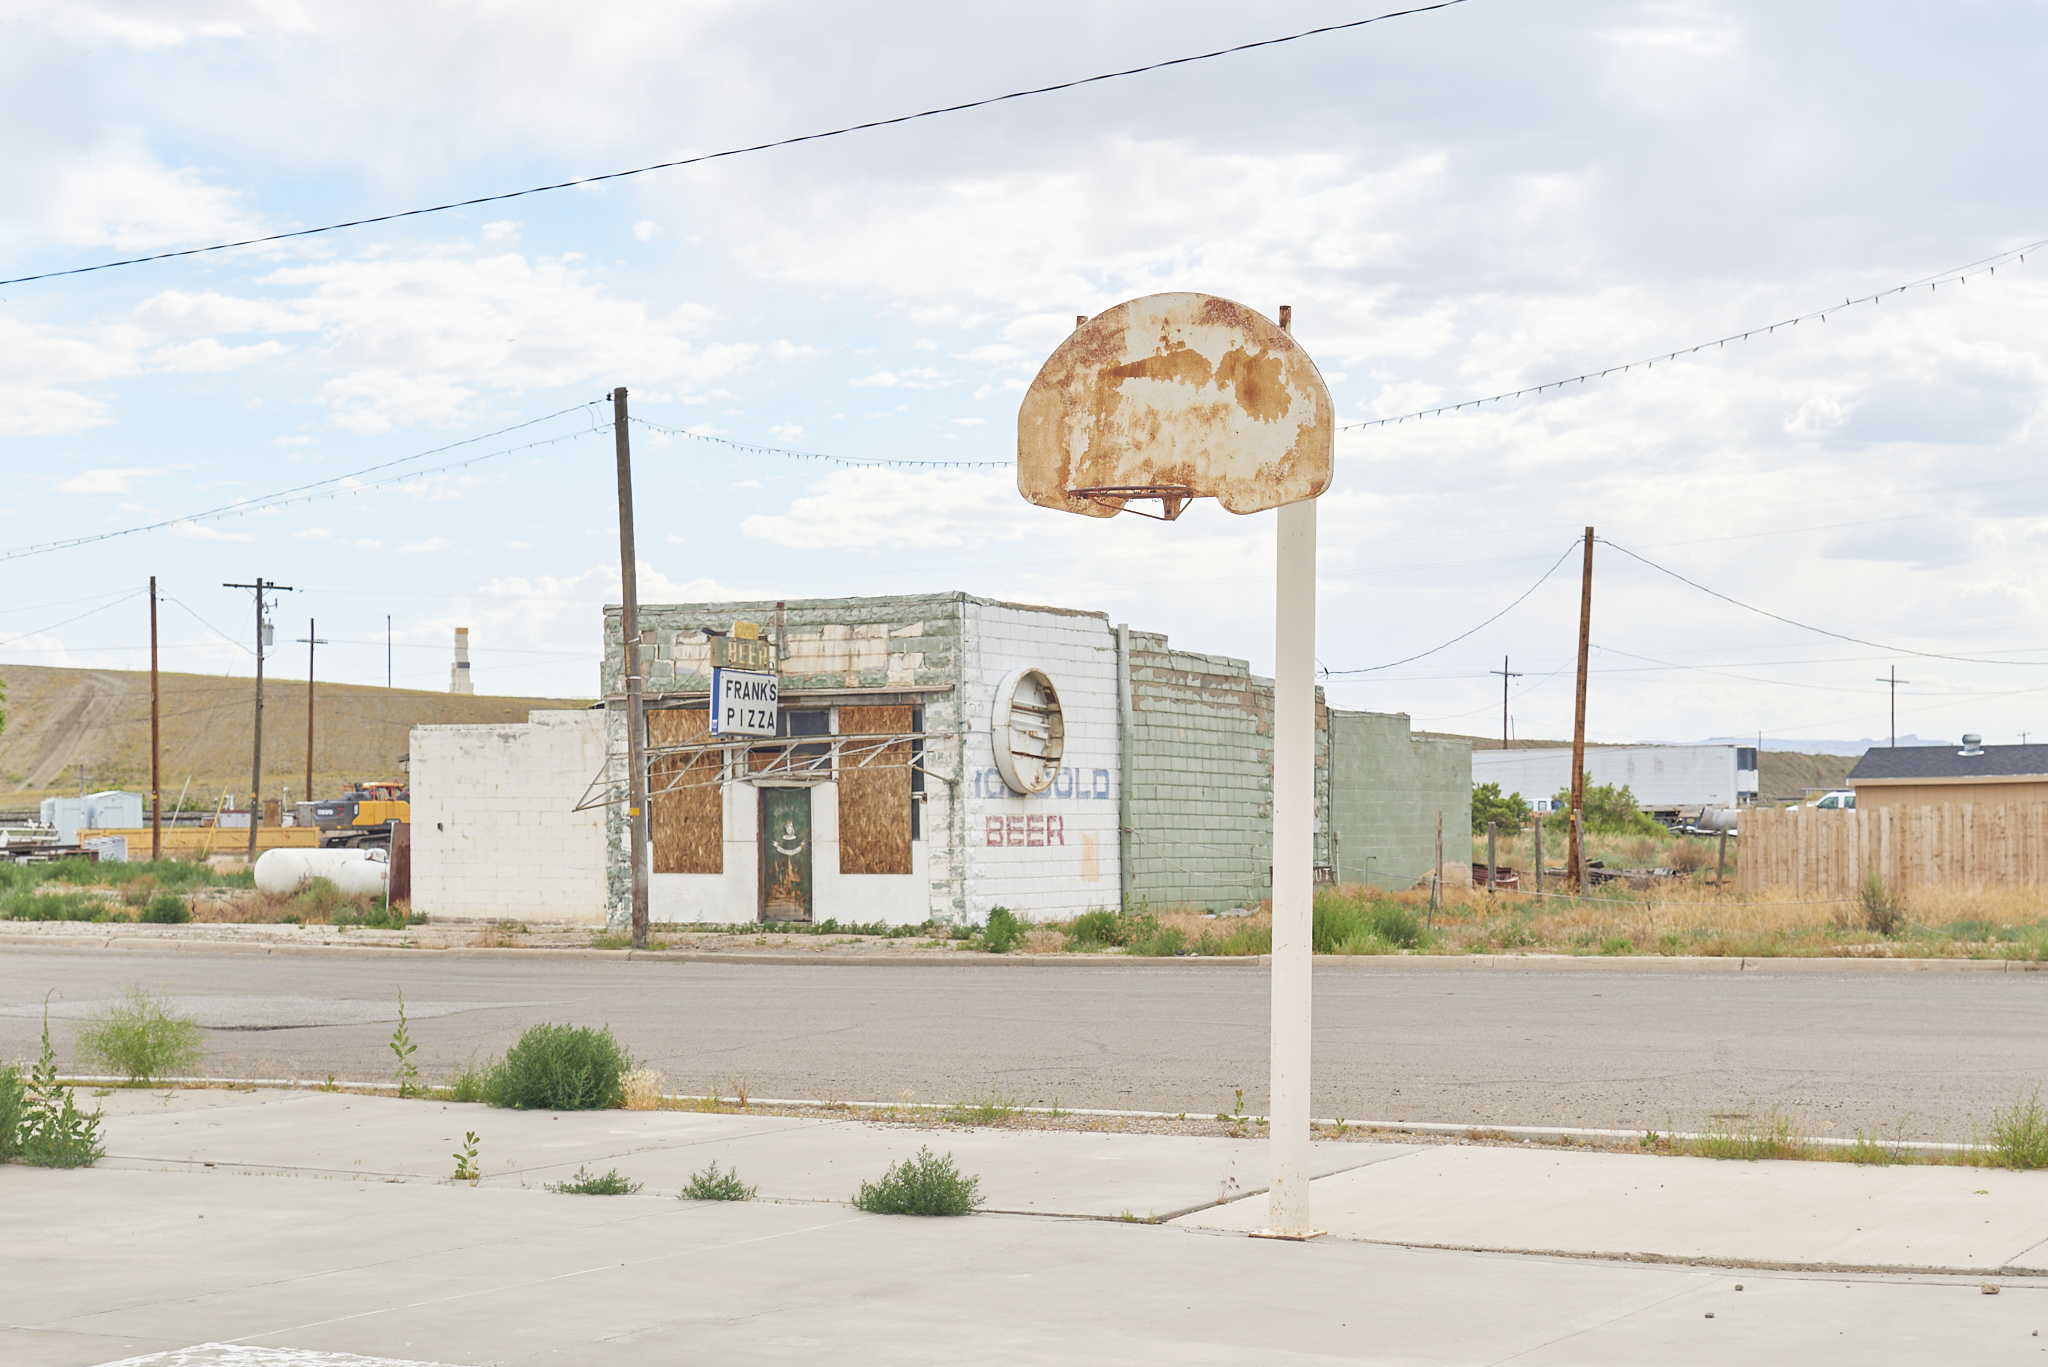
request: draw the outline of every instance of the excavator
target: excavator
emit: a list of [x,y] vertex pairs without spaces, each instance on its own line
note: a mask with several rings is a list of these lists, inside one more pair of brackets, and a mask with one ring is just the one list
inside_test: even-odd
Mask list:
[[315,802],[311,804],[314,823],[321,830],[320,848],[344,848],[389,847],[394,823],[410,821],[409,790],[402,783],[369,781],[353,783],[341,799]]

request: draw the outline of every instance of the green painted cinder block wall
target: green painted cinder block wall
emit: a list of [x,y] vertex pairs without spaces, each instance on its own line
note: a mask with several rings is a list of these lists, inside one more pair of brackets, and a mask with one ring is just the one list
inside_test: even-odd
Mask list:
[[1447,862],[1458,864],[1467,859],[1471,798],[1471,747],[1468,741],[1413,737],[1406,715],[1332,711],[1329,805],[1324,828],[1334,836],[1334,858],[1340,882],[1363,882],[1386,888],[1409,888],[1428,877],[1433,866],[1437,814],[1442,812]]
[[[1132,800],[1131,891],[1134,903],[1155,907],[1193,905],[1209,909],[1256,905],[1271,895],[1272,681],[1251,675],[1246,661],[1172,648],[1163,634],[1131,633],[1132,731],[1130,786]],[[1433,864],[1436,813],[1445,813],[1449,847],[1456,852],[1469,823],[1470,749],[1466,742],[1414,738],[1406,716],[1329,710],[1318,692],[1316,742],[1317,806],[1321,827],[1315,839],[1316,860],[1340,881],[1406,888],[1426,878]]]

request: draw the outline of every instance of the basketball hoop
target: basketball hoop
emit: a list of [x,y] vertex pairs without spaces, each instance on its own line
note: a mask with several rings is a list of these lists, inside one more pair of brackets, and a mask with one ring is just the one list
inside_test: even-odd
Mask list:
[[[1190,501],[1200,496],[1187,486],[1111,486],[1073,489],[1066,490],[1067,497],[1081,499],[1117,511],[1126,510],[1156,520],[1175,521]],[[1154,499],[1161,503],[1162,512],[1155,514],[1128,505],[1132,502]]]

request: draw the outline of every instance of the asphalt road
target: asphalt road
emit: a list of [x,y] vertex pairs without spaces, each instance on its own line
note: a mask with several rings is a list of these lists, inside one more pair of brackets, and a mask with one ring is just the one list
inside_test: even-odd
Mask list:
[[[999,1094],[1026,1103],[1207,1113],[1264,1107],[1268,1012],[1266,975],[1242,966],[769,965],[526,957],[326,956],[0,950],[0,1057],[34,1058],[44,994],[52,991],[53,1038],[67,1067],[77,1015],[136,983],[173,995],[206,1026],[206,1075],[263,1078],[389,1080],[397,994],[403,988],[418,1065],[430,1078],[501,1052],[535,1021],[608,1024],[640,1061],[663,1071],[673,1089],[699,1091],[740,1078],[754,1097],[951,1102]],[[1608,967],[1406,967],[1386,961],[1317,971],[1313,1113],[1369,1120],[1692,1129],[1716,1114],[1794,1111],[1810,1133],[1962,1139],[2048,1075],[2048,973],[1657,970]]]

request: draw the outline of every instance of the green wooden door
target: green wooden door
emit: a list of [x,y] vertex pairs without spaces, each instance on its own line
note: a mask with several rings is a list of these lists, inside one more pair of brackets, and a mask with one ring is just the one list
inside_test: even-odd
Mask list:
[[761,919],[765,921],[812,921],[813,894],[811,789],[807,787],[760,788],[761,830]]

